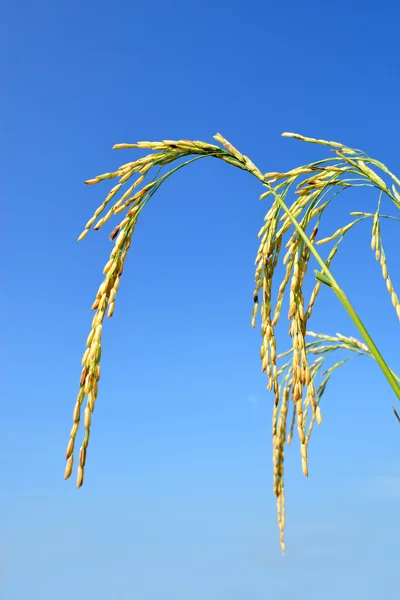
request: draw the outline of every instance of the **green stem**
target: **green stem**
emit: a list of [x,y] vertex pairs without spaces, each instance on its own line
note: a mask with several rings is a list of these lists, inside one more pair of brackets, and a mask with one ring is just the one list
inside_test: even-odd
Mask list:
[[338,286],[332,286],[333,290],[348,313],[353,322],[362,336],[367,346],[377,362],[396,395],[400,401],[400,387],[395,377],[375,344],[368,331],[344,293]]

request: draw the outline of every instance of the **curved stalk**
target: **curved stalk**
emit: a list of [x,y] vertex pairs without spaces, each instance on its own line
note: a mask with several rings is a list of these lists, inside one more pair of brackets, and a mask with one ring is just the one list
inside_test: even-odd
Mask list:
[[[284,477],[285,445],[290,443],[297,422],[303,473],[308,476],[308,444],[314,423],[320,424],[322,419],[319,403],[332,373],[349,359],[343,359],[321,373],[324,357],[335,349],[350,349],[357,354],[364,353],[375,359],[399,401],[400,399],[400,380],[390,369],[354,308],[330,271],[331,262],[345,233],[366,216],[373,217],[371,249],[375,251],[376,260],[380,259],[381,270],[397,314],[400,320],[400,303],[389,276],[379,228],[380,206],[375,214],[351,213],[359,218],[317,243],[326,243],[339,237],[325,262],[314,245],[322,212],[338,193],[353,186],[373,186],[389,196],[400,209],[400,192],[392,185],[393,194],[386,184],[366,163],[371,163],[384,171],[399,186],[400,182],[383,164],[373,160],[363,153],[334,142],[327,142],[293,134],[283,135],[334,148],[338,158],[329,158],[302,166],[285,173],[262,173],[248,157],[242,154],[219,133],[213,137],[224,147],[188,140],[118,144],[113,148],[146,148],[152,152],[137,160],[121,165],[116,171],[102,174],[84,183],[91,185],[105,180],[119,178],[119,183],[115,185],[87,223],[78,240],[83,239],[92,227],[97,230],[114,215],[126,211],[123,219],[110,235],[114,245],[103,271],[104,277],[92,306],[95,313],[83,356],[79,389],[73,413],[73,423],[67,448],[65,478],[69,478],[73,469],[75,441],[81,418],[82,404],[86,400],[83,417],[84,437],[80,448],[77,481],[78,487],[82,486],[93,411],[98,393],[100,369],[102,329],[105,316],[111,317],[114,312],[115,300],[126,258],[139,215],[152,196],[171,175],[190,163],[205,157],[214,157],[252,174],[268,191],[261,195],[261,199],[272,193],[274,200],[258,236],[262,238],[257,255],[252,325],[259,309],[262,317],[262,344],[260,349],[261,367],[268,374],[268,389],[275,392],[272,422],[274,479],[281,547],[284,552],[285,508]],[[309,334],[324,341],[323,345],[305,344],[305,326],[311,314],[321,283],[331,288],[345,309],[365,343],[337,334],[336,338],[319,334]],[[274,329],[279,319],[284,294],[290,284],[289,314],[292,346],[289,352],[277,356]],[[271,303],[272,280],[282,246],[282,239],[292,225],[296,231],[289,240],[283,264],[287,266],[275,307]],[[306,314],[302,286],[311,253],[321,269],[315,273],[318,284],[313,288]],[[286,196],[293,183],[302,175],[308,176],[297,185],[299,197],[292,205],[286,206]],[[121,187],[135,175],[136,179],[118,200],[113,200]],[[276,359],[292,353],[292,359],[278,370]],[[169,164],[191,157],[159,177],[160,171]],[[136,191],[153,167],[157,173],[151,181]],[[290,429],[287,436],[287,418],[290,400],[294,405]],[[310,238],[305,231],[313,217],[318,217]],[[318,374],[324,378],[318,388],[313,385]],[[315,360],[310,364],[307,349]],[[263,291],[259,308],[259,291]],[[400,420],[398,412],[393,408],[395,416]],[[274,188],[271,184],[283,179]],[[112,199],[113,205],[104,213]]]

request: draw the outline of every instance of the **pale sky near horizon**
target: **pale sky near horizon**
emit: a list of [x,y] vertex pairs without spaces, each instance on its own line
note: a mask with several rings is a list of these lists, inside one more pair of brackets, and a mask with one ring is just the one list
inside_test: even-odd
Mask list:
[[[134,237],[112,320],[105,323],[100,392],[93,423],[85,484],[78,492],[73,481],[63,482],[64,456],[80,374],[80,361],[91,320],[90,308],[110,249],[108,234],[116,223],[76,244],[77,235],[109,189],[108,183],[88,189],[83,181],[138,156],[134,151],[111,152],[112,144],[128,141],[188,138],[210,140],[218,130],[265,171],[283,170],[327,155],[324,150],[279,137],[284,130],[340,141],[365,150],[400,174],[398,101],[400,89],[398,30],[400,10],[397,2],[280,3],[223,1],[131,3],[14,0],[3,4],[1,21],[3,230],[0,458],[2,489],[0,496],[0,597],[5,600],[131,600],[263,600],[271,595],[285,600],[398,599],[400,467],[400,428],[391,411],[396,398],[375,365],[363,358],[345,367],[330,383],[322,404],[324,420],[310,446],[310,479],[302,477],[297,443],[287,455],[287,555],[281,557],[272,484],[270,425],[272,400],[258,362],[259,332],[250,328],[256,236],[269,205],[258,200],[262,189],[244,173],[216,161],[204,160],[174,175],[149,203]],[[400,372],[397,337],[400,328],[370,248],[370,226],[360,226],[337,257],[335,272],[394,370]],[[311,327],[318,332],[356,334],[330,290],[324,290]],[[327,236],[347,221],[349,210],[373,210],[376,195],[343,194],[323,226]],[[396,224],[386,223],[383,231],[393,282],[400,282]],[[283,328],[279,341],[281,350],[289,344]]]

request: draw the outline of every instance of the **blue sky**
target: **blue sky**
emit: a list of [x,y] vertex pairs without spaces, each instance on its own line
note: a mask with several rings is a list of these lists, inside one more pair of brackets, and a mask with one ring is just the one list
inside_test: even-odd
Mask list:
[[[342,141],[367,150],[398,172],[399,96],[398,3],[334,2],[281,3],[221,1],[137,3],[18,1],[3,4],[1,24],[3,211],[3,272],[1,365],[0,473],[2,478],[0,544],[2,595],[5,600],[124,599],[157,600],[259,600],[278,592],[281,599],[398,598],[400,466],[400,430],[391,412],[392,392],[374,365],[360,359],[334,378],[323,402],[324,421],[310,447],[310,480],[303,479],[296,445],[287,456],[287,556],[280,555],[272,488],[270,425],[271,403],[258,362],[259,333],[250,328],[256,234],[269,205],[259,202],[260,187],[245,174],[215,161],[201,161],[171,178],[146,208],[132,244],[113,319],[106,323],[100,389],[83,488],[77,492],[73,481],[63,482],[64,455],[79,378],[80,360],[92,318],[89,310],[110,250],[107,231],[93,232],[79,245],[75,239],[108,189],[106,184],[85,189],[83,180],[116,167],[135,153],[113,154],[113,143],[143,139],[188,138],[210,140],[218,130],[266,171],[290,168],[324,153],[279,136],[285,130]],[[362,225],[339,255],[335,272],[394,369],[400,370],[396,338],[398,324],[369,248],[370,229]],[[313,322],[314,330],[355,334],[351,324],[328,290]],[[346,222],[348,211],[374,207],[375,197],[344,194],[326,225],[327,234]],[[400,282],[395,225],[384,229],[393,280]]]

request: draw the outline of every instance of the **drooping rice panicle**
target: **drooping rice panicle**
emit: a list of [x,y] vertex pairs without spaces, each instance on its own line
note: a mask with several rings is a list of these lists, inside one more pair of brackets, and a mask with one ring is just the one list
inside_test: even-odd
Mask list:
[[277,500],[277,506],[278,522],[280,534],[280,541],[282,552],[285,552],[284,532],[285,522],[284,478],[284,448],[286,440],[286,435],[287,417],[289,401],[290,389],[285,386],[281,403],[277,430],[273,438],[273,457],[274,479],[274,490]]
[[334,148],[339,148],[343,153],[353,155],[357,154],[358,151],[338,142],[322,140],[304,136],[296,133],[283,132],[281,137],[289,137],[293,138],[310,143],[314,143],[320,145],[328,146]]
[[111,317],[114,299],[119,283],[135,223],[132,218],[132,222],[127,224],[126,229],[120,232],[105,269],[105,277],[97,293],[92,309],[96,311],[92,323],[92,328],[87,340],[85,352],[82,359],[82,370],[80,382],[80,389],[73,413],[73,426],[71,432],[66,455],[67,463],[65,479],[71,475],[76,434],[79,426],[81,405],[86,396],[87,401],[84,413],[84,438],[80,449],[77,482],[79,488],[83,482],[87,449],[89,441],[91,421],[98,393],[98,382],[100,378],[101,341],[103,322],[108,306]]
[[362,220],[363,220],[363,217],[359,217],[361,218],[356,219],[345,226],[341,228],[340,228],[330,236],[322,239],[320,239],[316,242],[319,246],[320,245],[330,242],[340,237],[342,238],[344,235],[346,233],[355,225]]
[[383,279],[385,280],[386,286],[391,298],[392,304],[396,312],[398,318],[400,321],[400,302],[387,269],[387,260],[383,245],[380,226],[380,208],[379,205],[374,217],[372,230],[371,249],[375,251],[375,257],[380,263]]
[[217,146],[201,142],[165,140],[161,142],[139,142],[135,144],[117,144],[114,149],[131,148],[146,148],[158,151],[132,162],[126,163],[113,172],[105,173],[85,182],[88,186],[110,179],[119,178],[119,183],[113,187],[105,199],[96,210],[78,239],[83,239],[97,219],[116,195],[135,173],[139,178],[128,188],[103,217],[99,219],[95,225],[95,229],[99,229],[114,215],[126,211],[126,215],[117,227],[111,232],[110,239],[116,241],[109,260],[104,269],[105,278],[99,289],[92,307],[96,311],[93,321],[82,363],[82,369],[79,392],[73,414],[73,424],[67,449],[65,479],[72,474],[74,446],[81,416],[81,408],[83,401],[87,397],[84,419],[84,437],[80,452],[78,471],[78,487],[82,485],[93,410],[98,392],[98,382],[100,375],[101,335],[105,313],[110,317],[114,314],[115,300],[125,262],[138,216],[144,206],[166,178],[196,158],[192,159],[186,163],[180,164],[165,175],[141,188],[138,192],[134,193],[135,188],[142,184],[147,173],[154,167],[161,167],[191,155],[201,158],[207,156],[215,156],[262,177],[251,160],[237,152],[233,156]]
[[[318,176],[314,175],[298,183],[296,193],[299,197],[288,208],[297,220],[308,205],[310,219],[321,214],[328,205],[331,199],[341,191],[355,185],[364,185],[364,179],[358,175],[357,168],[350,164],[346,166],[345,161],[321,169]],[[316,419],[320,423],[322,419],[319,405],[319,401],[326,386],[328,379],[318,389],[318,396],[315,390],[311,369],[307,364],[307,351],[302,358],[304,362],[300,370],[298,355],[294,348],[293,382],[292,391],[294,399],[299,392],[298,377],[300,382],[308,383],[303,407],[295,401],[297,418],[302,409],[303,428],[298,424],[298,434],[302,437],[301,429],[306,427],[308,408],[312,407],[311,419],[305,441],[301,446],[301,450],[303,471],[307,474],[308,470],[307,461],[307,447],[313,425]],[[272,325],[276,326],[278,321],[283,299],[284,292],[291,276],[294,263],[294,256],[296,235],[292,235],[286,246],[288,250],[283,260],[287,267],[283,281],[280,286]],[[339,239],[330,252],[325,265],[329,267],[345,234],[351,230],[355,225],[364,219],[365,215],[361,214],[358,218],[341,228],[329,237],[317,241],[318,246]],[[312,169],[303,168],[283,174],[275,172],[264,174],[269,180],[269,184],[278,181],[275,192],[279,189],[280,196],[285,188],[285,182],[290,177],[290,185],[296,180],[298,175],[309,175]],[[304,319],[306,324],[310,316],[321,285],[318,280],[311,296]],[[284,226],[276,232],[276,236],[281,236],[291,227],[291,222],[287,214],[283,213],[280,219]],[[321,205],[321,195],[322,190],[326,196],[329,186],[343,188],[333,192],[332,198]],[[277,431],[277,416],[278,412],[277,399],[275,397],[273,415],[273,437]],[[364,173],[371,175],[363,165],[362,160],[355,164]],[[272,217],[274,209],[274,204],[264,218],[268,222]],[[268,224],[259,232],[262,236],[268,229]],[[271,195],[272,191],[268,190],[261,198]],[[346,344],[338,344],[336,348],[347,348]],[[307,248],[307,256],[304,262],[307,264],[310,252]],[[379,179],[375,178],[374,183],[384,185]],[[334,145],[344,151],[343,145]],[[261,357],[266,357],[262,347]],[[348,155],[360,153],[348,151]],[[300,225],[305,229],[303,220]],[[315,198],[319,201],[312,204]],[[313,229],[317,232],[318,225]],[[347,178],[350,173],[352,179]],[[321,353],[326,351],[320,348]],[[271,385],[269,381],[269,390]]]

